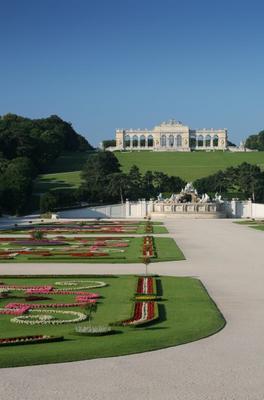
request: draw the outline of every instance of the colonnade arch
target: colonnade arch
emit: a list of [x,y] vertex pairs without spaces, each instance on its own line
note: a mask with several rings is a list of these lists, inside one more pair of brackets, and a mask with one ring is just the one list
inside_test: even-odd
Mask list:
[[[217,134],[213,135],[207,134],[199,134],[191,133],[189,139],[189,145],[191,149],[198,148],[215,148],[219,146],[219,137]],[[147,135],[145,134],[126,134],[124,137],[124,148],[154,148],[154,138],[152,134]],[[162,134],[160,138],[160,147],[173,148],[178,148],[182,147],[182,134]]]
[[129,147],[134,147],[132,148],[139,147],[153,147],[154,145],[154,139],[152,135],[147,135],[149,136],[143,135],[125,135],[124,140],[124,144],[126,148]]

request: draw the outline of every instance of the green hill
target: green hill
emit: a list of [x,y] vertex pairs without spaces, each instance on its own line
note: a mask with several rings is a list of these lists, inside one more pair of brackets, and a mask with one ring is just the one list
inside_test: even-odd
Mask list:
[[124,171],[128,171],[133,164],[137,165],[143,173],[149,170],[154,171],[154,170],[163,172],[169,175],[178,176],[188,181],[193,181],[196,179],[207,176],[216,172],[216,171],[225,169],[231,166],[235,166],[245,162],[257,164],[264,170],[264,152],[243,152],[239,153],[223,152],[218,151],[214,152],[192,152],[188,153],[180,152],[140,152],[135,151],[131,152],[117,152],[115,153]]
[[[256,164],[264,169],[264,152],[239,153],[219,152],[193,152],[189,153],[171,152],[117,152],[115,153],[124,171],[128,171],[133,164],[136,164],[142,172],[149,170],[161,171],[170,175],[179,176],[188,181],[207,176],[221,169],[225,169],[231,166],[235,166],[245,162]],[[65,153],[54,162],[51,166],[48,174],[44,174],[39,176],[35,183],[35,193],[42,193],[50,189],[69,188],[75,188],[79,186],[81,181],[80,176],[80,171],[85,161],[89,156],[89,152],[85,153]]]

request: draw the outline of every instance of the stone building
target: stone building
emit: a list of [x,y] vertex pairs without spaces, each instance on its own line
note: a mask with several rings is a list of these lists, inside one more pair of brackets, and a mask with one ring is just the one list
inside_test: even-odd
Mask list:
[[203,150],[223,150],[227,149],[227,129],[200,129],[194,130],[178,121],[172,119],[154,127],[152,130],[132,129],[116,129],[116,147],[110,150],[144,150],[167,151],[180,151]]

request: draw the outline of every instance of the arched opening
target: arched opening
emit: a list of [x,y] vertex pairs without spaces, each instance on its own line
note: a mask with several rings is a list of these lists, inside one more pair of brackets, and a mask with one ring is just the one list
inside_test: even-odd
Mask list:
[[130,147],[131,145],[131,139],[129,135],[126,135],[125,138],[125,147]]
[[169,137],[169,147],[173,147],[174,143],[174,137],[175,136],[171,135]]
[[190,145],[191,148],[195,148],[196,146],[196,136],[195,134],[191,134],[190,137],[190,141],[189,139]]
[[147,143],[148,147],[153,147],[154,142],[153,137],[152,135],[149,135],[147,139]]
[[211,145],[211,136],[209,135],[208,134],[205,138],[205,145],[206,147],[210,147]]
[[138,147],[138,136],[134,135],[132,141],[132,146],[134,147]]
[[140,138],[140,147],[145,147],[146,145],[146,137],[143,135],[141,135]]
[[213,145],[214,147],[218,147],[219,141],[218,135],[215,135],[213,138]]
[[166,137],[167,136],[163,135],[161,137],[161,145],[162,147],[166,147]]
[[197,142],[198,146],[199,147],[203,147],[204,143],[204,137],[201,135],[199,135],[198,138],[198,144]]
[[182,145],[182,136],[181,135],[177,135],[177,147],[181,147]]

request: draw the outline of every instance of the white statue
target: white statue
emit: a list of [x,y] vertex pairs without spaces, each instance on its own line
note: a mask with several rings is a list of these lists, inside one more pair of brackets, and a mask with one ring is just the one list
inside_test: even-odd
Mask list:
[[203,194],[200,202],[203,203],[208,203],[210,200],[210,198],[206,192],[205,194]]
[[190,193],[188,192],[194,192],[195,189],[194,188],[192,182],[188,182],[190,183],[187,183],[184,189],[184,192]]
[[173,193],[170,198],[169,200],[171,201],[175,201],[176,195]]
[[158,197],[157,195],[157,200],[159,201],[163,201],[163,198],[162,193],[159,193]]
[[218,203],[222,203],[225,201],[222,200],[222,196],[220,195],[217,194],[219,193],[215,193],[214,201]]

